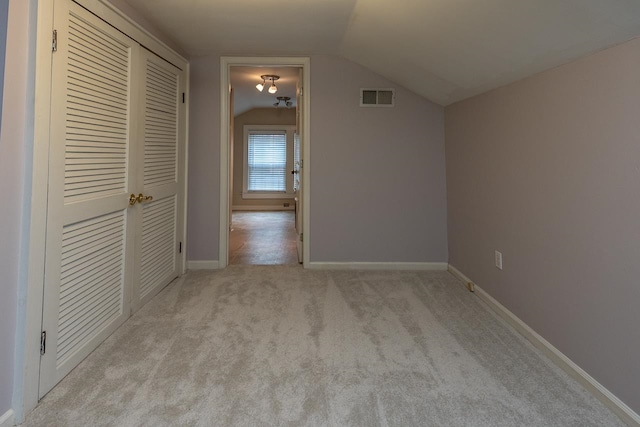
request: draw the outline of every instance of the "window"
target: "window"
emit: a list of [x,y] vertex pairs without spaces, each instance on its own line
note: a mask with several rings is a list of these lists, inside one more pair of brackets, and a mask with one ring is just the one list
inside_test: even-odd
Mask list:
[[268,126],[246,125],[244,131],[244,154],[244,175],[243,198],[290,198],[293,194],[293,181],[291,173],[293,158],[293,126]]
[[286,147],[286,132],[250,131],[248,137],[248,160],[247,164],[248,178],[248,184],[247,188],[249,192],[286,192],[286,168],[287,164]]

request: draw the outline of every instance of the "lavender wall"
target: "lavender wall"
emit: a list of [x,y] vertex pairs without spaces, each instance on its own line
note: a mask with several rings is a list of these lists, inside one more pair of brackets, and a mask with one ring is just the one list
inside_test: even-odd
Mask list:
[[[640,331],[639,327],[640,277],[640,113],[640,40],[634,40],[508,86],[446,108],[446,130],[449,250],[450,263],[464,273],[636,411],[640,413]],[[494,249],[504,253],[504,271],[494,268]]]
[[187,259],[192,260],[218,260],[220,194],[219,190],[220,180],[220,67],[219,56],[213,56],[192,59],[190,64],[189,141],[188,155],[189,159],[188,183],[187,248]]
[[[332,56],[312,57],[311,106],[311,262],[447,262],[446,199],[443,108],[405,89],[354,63]],[[363,108],[359,106],[359,88],[396,87],[395,108]]]
[[[311,62],[311,240],[310,257],[315,262],[447,262],[445,169],[443,108],[390,82],[362,67],[346,60],[330,56],[313,56]],[[191,61],[191,84],[189,170],[189,240],[188,259],[193,260],[218,260],[219,184],[219,56],[211,56]],[[359,91],[360,87],[396,87],[396,108],[359,108]]]

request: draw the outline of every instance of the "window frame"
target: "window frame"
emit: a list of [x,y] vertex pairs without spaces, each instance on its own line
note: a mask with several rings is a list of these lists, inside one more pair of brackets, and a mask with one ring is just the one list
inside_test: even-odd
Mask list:
[[[293,199],[295,196],[293,189],[293,176],[290,172],[293,168],[293,150],[294,146],[293,141],[296,125],[243,125],[243,184],[242,199]],[[272,132],[284,132],[286,139],[286,159],[285,176],[286,192],[266,191],[249,191],[248,186],[249,180],[248,175],[249,171],[248,164],[248,148],[249,134],[252,132],[261,132],[259,131]]]

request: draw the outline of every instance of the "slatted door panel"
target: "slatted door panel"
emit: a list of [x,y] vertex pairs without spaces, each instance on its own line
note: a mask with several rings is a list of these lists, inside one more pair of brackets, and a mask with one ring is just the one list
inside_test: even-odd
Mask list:
[[168,184],[175,184],[177,177],[178,119],[178,75],[166,65],[160,63],[161,60],[148,55],[146,63],[145,110],[144,181],[145,188]]
[[137,249],[138,267],[136,277],[139,277],[132,301],[134,310],[146,302],[178,275],[181,268],[180,244],[177,239],[182,223],[181,211],[177,207],[182,205],[182,183],[179,178],[180,174],[180,160],[183,156],[184,142],[183,134],[184,108],[182,101],[182,93],[184,86],[184,75],[182,71],[147,51],[143,51],[144,75],[143,93],[141,94],[144,122],[143,136],[144,146],[139,150],[140,166],[139,181],[143,182],[145,196],[153,196],[152,200],[144,202],[140,220],[142,226],[139,231],[141,244]]
[[134,59],[140,46],[70,0],[56,1],[54,24],[58,34],[58,51],[53,54],[51,130],[43,327],[47,334],[45,352],[41,359],[40,392],[41,397],[85,357],[129,316],[133,244],[132,214],[128,208],[128,195],[136,177],[129,173],[133,163],[131,147],[131,113],[137,98],[132,92]]
[[157,202],[145,205],[143,209],[141,256],[140,292],[142,300],[151,294],[158,284],[168,277],[172,277],[176,269],[176,196],[170,196]]
[[127,156],[129,51],[126,46],[114,45],[110,37],[92,29],[84,20],[72,14],[69,17],[67,87],[67,128],[65,170],[65,203],[122,193],[126,191]]
[[126,220],[121,211],[110,214],[66,226],[63,230],[62,259],[58,327],[58,337],[56,345],[56,367],[62,366],[69,356],[73,355],[87,343],[96,332],[104,328],[123,314],[123,290],[124,276],[123,267],[125,260],[125,228]]

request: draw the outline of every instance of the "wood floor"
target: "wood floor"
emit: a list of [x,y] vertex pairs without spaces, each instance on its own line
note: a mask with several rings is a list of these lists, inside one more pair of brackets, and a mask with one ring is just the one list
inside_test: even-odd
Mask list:
[[272,212],[233,212],[232,219],[232,227],[229,240],[229,264],[252,265],[271,265],[298,264],[296,245],[295,218],[293,211],[274,211]]

